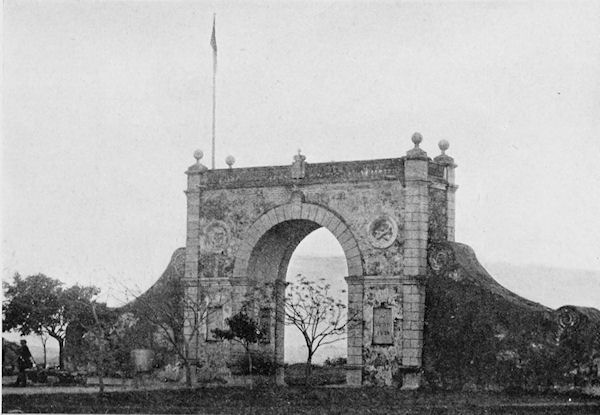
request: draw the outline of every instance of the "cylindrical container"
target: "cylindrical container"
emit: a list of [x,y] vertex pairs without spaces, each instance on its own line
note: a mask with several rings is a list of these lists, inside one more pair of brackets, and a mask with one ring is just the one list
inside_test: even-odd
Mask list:
[[131,351],[131,358],[136,372],[146,372],[151,370],[153,365],[154,355],[153,350],[149,349],[135,349]]

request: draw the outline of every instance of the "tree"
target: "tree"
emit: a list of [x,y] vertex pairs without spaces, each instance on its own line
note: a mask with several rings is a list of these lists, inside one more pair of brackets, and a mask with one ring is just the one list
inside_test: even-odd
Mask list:
[[90,299],[95,293],[82,291],[77,286],[72,288],[68,294],[71,305],[70,311],[74,318],[71,324],[76,324],[85,331],[82,337],[81,347],[79,351],[87,361],[93,361],[96,367],[96,372],[99,382],[99,392],[104,393],[104,378],[108,368],[114,365],[115,361],[114,347],[115,343],[113,340],[118,321],[118,314],[113,310],[107,307],[105,303],[99,303],[94,299]]
[[77,319],[79,310],[78,301],[88,301],[100,291],[97,287],[86,287],[78,285],[64,289],[61,281],[47,277],[43,274],[34,275],[23,278],[16,272],[12,284],[7,283],[3,284],[7,301],[3,303],[3,331],[17,330],[23,335],[34,333],[40,335],[45,333],[56,340],[59,346],[59,368],[64,369],[64,349],[67,325]]
[[133,314],[140,319],[140,325],[146,325],[151,337],[156,333],[169,343],[185,367],[186,383],[188,387],[192,387],[192,367],[196,362],[191,352],[199,333],[200,329],[211,313],[224,303],[223,290],[219,288],[211,290],[200,290],[196,296],[190,296],[189,292],[185,290],[184,283],[178,278],[171,278],[154,291],[152,289],[136,298],[132,310]]
[[43,350],[43,366],[41,367],[46,368],[47,366],[47,342],[49,338],[49,335],[44,331],[42,331],[39,335]]
[[346,305],[329,294],[330,284],[322,284],[323,278],[316,283],[309,280],[305,277],[298,275],[298,281],[288,284],[285,300],[285,320],[286,324],[295,326],[302,334],[307,348],[307,357],[305,375],[305,381],[307,385],[312,372],[312,359],[319,347],[342,340],[339,336],[345,333],[350,318],[346,319]]
[[259,341],[264,337],[264,333],[260,329],[258,323],[253,319],[243,310],[229,318],[226,319],[226,324],[230,327],[226,330],[218,329],[214,330],[215,335],[220,338],[235,341],[239,343],[244,347],[248,361],[249,369],[249,374],[252,375],[253,366],[250,347]]

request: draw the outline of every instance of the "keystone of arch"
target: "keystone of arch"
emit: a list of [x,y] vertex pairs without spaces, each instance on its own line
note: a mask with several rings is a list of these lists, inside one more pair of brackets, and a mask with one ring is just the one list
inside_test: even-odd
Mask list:
[[281,223],[292,220],[308,220],[328,229],[340,243],[345,255],[349,276],[363,276],[363,270],[360,251],[356,239],[346,223],[334,213],[319,205],[308,203],[291,203],[278,206],[264,213],[244,232],[236,256],[234,268],[234,278],[243,278],[247,276],[248,265],[254,248],[265,233],[273,227]]

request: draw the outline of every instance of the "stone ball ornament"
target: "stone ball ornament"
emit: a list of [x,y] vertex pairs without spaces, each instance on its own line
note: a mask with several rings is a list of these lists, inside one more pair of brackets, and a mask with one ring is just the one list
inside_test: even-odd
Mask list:
[[411,140],[415,145],[416,146],[418,147],[421,142],[423,141],[423,137],[422,136],[419,132],[415,132],[412,136]]
[[446,154],[445,153],[448,149],[450,145],[448,141],[444,139],[443,139],[439,141],[438,146],[442,152],[442,154]]
[[197,162],[198,162],[203,158],[204,154],[202,150],[198,149],[194,151],[193,155]]
[[225,163],[230,167],[228,168],[232,168],[236,160],[234,159],[236,158],[231,155],[228,155],[225,159]]
[[374,248],[384,249],[390,247],[398,237],[398,226],[396,221],[389,215],[381,215],[370,222],[367,229],[369,241]]

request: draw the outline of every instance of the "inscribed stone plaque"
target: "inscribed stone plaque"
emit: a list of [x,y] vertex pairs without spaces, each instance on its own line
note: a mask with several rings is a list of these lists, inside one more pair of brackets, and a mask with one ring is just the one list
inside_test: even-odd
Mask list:
[[373,344],[384,345],[389,345],[393,344],[393,321],[392,308],[386,307],[378,307],[373,309]]

